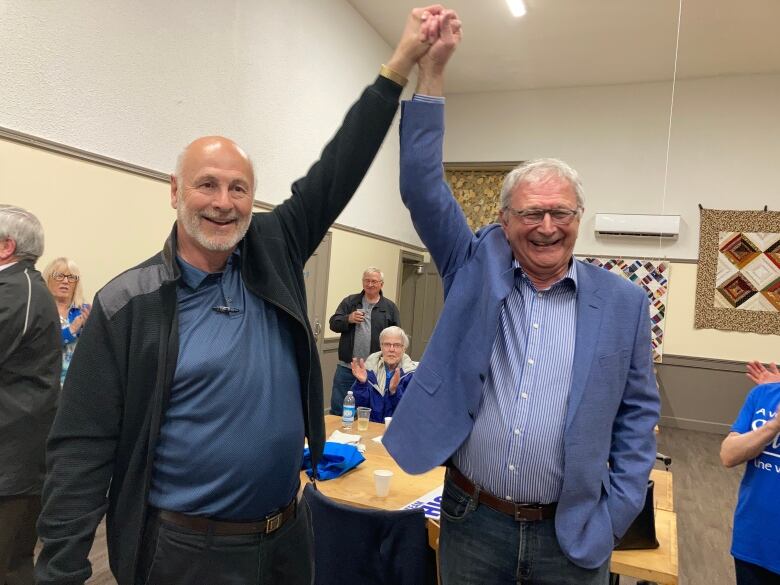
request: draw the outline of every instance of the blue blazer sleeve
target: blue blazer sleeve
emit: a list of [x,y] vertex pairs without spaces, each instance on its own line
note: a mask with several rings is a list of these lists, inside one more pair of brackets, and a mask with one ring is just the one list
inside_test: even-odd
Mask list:
[[654,429],[659,417],[660,403],[653,367],[652,358],[648,300],[643,292],[641,298],[640,318],[636,328],[635,340],[623,398],[613,425],[612,444],[610,454],[610,496],[607,501],[615,536],[623,536],[644,503],[648,476],[654,463],[657,450]]
[[[402,105],[402,115],[400,129],[401,145],[400,187],[403,202],[409,210],[416,230],[428,249],[442,277],[451,276],[467,259],[474,236],[459,205],[454,198],[444,178],[442,162],[442,150],[444,131],[444,105],[412,101],[405,101]],[[449,283],[445,280],[445,292]]]

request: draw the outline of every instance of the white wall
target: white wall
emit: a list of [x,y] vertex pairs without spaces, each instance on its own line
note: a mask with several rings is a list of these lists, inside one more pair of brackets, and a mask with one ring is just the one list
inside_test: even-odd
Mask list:
[[[775,176],[780,156],[780,117],[777,104],[780,97],[780,74],[715,78],[677,82],[671,138],[667,192],[663,200],[671,83],[659,83],[513,92],[451,95],[447,98],[445,161],[513,161],[549,156],[565,159],[581,173],[586,191],[586,211],[577,246],[576,253],[698,258],[699,202],[708,208],[739,209],[780,208],[780,183]],[[659,245],[658,240],[594,238],[592,217],[595,212],[668,213],[683,215],[680,240]]]
[[[53,1],[1,0],[0,9],[0,126],[169,173],[182,146],[201,134],[224,134],[241,143],[254,159],[258,172],[258,199],[277,204],[288,196],[290,183],[306,171],[363,87],[371,82],[392,50],[345,0],[225,0],[157,1],[85,0]],[[419,241],[398,196],[397,128],[392,128],[386,144],[352,203],[338,221],[419,245]]]

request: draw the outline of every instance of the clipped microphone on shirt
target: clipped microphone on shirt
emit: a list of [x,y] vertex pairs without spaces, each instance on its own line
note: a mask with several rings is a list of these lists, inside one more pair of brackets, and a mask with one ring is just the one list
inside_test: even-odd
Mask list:
[[211,309],[219,313],[228,315],[232,313],[237,313],[241,311],[237,308],[226,306],[215,306]]

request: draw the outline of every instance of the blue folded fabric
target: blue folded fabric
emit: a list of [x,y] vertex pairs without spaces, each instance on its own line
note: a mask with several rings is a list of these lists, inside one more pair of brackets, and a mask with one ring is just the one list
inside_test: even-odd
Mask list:
[[[325,442],[323,455],[318,463],[318,479],[324,481],[338,477],[357,466],[365,460],[365,458],[354,445],[350,445],[332,442]],[[303,459],[301,468],[304,469],[309,477],[313,476],[312,468],[311,455],[308,447],[303,450]]]

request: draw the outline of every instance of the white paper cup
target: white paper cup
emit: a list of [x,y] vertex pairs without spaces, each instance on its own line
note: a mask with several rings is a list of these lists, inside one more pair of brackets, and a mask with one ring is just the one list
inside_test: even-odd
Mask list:
[[392,471],[380,469],[374,471],[374,475],[376,495],[379,497],[386,497],[389,492],[390,484],[393,473]]
[[385,416],[384,421],[386,427],[386,431],[388,427],[389,429],[389,426],[392,420],[392,417],[386,417]]

